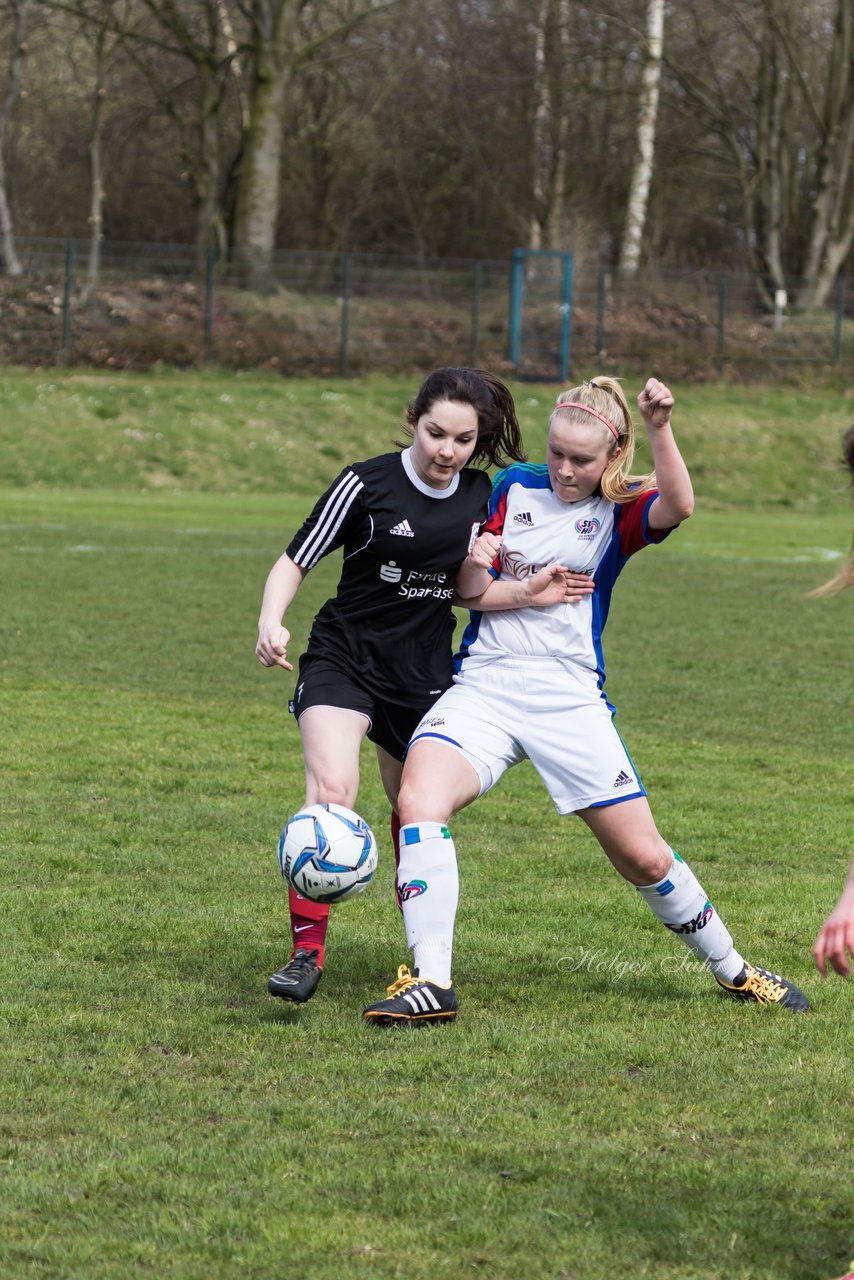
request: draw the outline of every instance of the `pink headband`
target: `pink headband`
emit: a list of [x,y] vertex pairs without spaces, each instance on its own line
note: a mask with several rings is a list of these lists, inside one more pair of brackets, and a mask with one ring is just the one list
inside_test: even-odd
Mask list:
[[571,408],[578,409],[590,414],[595,417],[606,426],[613,435],[616,441],[620,438],[618,431],[608,419],[590,407],[580,402],[560,402],[555,407],[556,410],[567,409]]

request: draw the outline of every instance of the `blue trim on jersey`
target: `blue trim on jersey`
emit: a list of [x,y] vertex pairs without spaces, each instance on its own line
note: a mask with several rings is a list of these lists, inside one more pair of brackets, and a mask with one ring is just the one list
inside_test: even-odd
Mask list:
[[493,480],[493,489],[489,509],[490,516],[497,509],[500,499],[509,489],[513,483],[518,483],[521,487],[529,489],[552,489],[547,464],[519,463],[499,471]]
[[477,639],[480,623],[483,615],[481,611],[470,611],[469,620],[462,637],[459,650],[454,654],[452,668],[455,675],[460,672],[463,662],[468,655],[470,649]]

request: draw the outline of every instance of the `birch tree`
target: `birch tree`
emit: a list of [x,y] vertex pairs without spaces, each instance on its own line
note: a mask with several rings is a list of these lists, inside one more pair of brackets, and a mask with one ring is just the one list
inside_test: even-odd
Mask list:
[[569,44],[570,0],[540,0],[535,31],[535,99],[533,129],[533,207],[529,240],[534,250],[562,248],[561,240],[564,223],[567,170],[567,87],[570,83],[568,48]]
[[633,167],[619,260],[619,272],[627,277],[635,274],[639,266],[643,234],[646,221],[650,186],[654,168],[656,129],[661,81],[664,19],[664,0],[649,0],[646,18],[646,37],[638,119],[637,148]]
[[85,83],[85,93],[89,103],[89,125],[87,149],[89,165],[89,244],[86,275],[80,298],[82,305],[88,302],[98,282],[104,233],[104,213],[106,198],[106,165],[104,153],[104,134],[109,98],[109,83],[113,78],[117,53],[120,49],[121,37],[114,28],[115,6],[105,0],[77,0],[68,4],[57,4],[50,0],[44,0],[44,8],[55,15],[51,33],[66,44],[76,79]]
[[11,21],[10,52],[0,106],[0,243],[5,271],[9,276],[19,276],[23,269],[15,247],[12,215],[8,195],[6,160],[9,133],[15,108],[20,95],[23,63],[26,52],[25,38],[29,21],[38,0],[4,0],[5,17]]
[[735,3],[726,22],[706,23],[706,11],[696,3],[685,36],[692,50],[700,40],[707,51],[708,72],[702,76],[689,66],[687,54],[666,62],[679,83],[687,107],[702,114],[729,152],[742,197],[744,249],[760,290],[770,307],[775,290],[795,290],[795,306],[806,308],[822,306],[854,244],[854,20],[851,0],[816,0],[807,7],[792,0],[744,0]]

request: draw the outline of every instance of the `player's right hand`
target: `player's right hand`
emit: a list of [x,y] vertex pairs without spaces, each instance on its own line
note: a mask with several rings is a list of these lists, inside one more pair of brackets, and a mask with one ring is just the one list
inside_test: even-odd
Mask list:
[[285,627],[278,625],[259,629],[259,636],[255,652],[262,665],[269,667],[276,665],[288,671],[293,670],[293,664],[287,660],[286,652],[288,643],[290,639],[290,633]]
[[484,531],[479,535],[475,542],[469,555],[470,560],[479,567],[488,569],[492,567],[499,554],[501,546],[501,536]]

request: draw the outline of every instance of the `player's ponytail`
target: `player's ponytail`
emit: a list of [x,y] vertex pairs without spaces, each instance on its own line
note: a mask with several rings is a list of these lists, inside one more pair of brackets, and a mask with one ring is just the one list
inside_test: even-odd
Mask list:
[[560,393],[550,419],[550,425],[556,414],[578,423],[589,423],[591,415],[599,419],[608,431],[613,451],[603,473],[599,487],[603,497],[619,505],[655,487],[655,477],[653,473],[637,476],[631,474],[635,448],[635,429],[630,409],[619,380],[603,375]]

